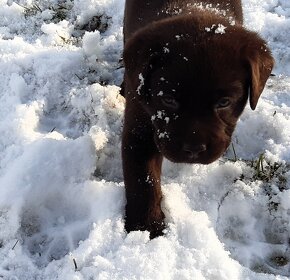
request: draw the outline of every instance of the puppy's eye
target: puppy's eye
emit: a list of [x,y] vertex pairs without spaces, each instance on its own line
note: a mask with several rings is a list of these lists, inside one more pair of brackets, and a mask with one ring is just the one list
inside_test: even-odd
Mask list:
[[229,98],[225,97],[221,98],[220,101],[219,99],[215,105],[216,110],[217,109],[220,109],[225,108],[231,105],[231,100]]
[[162,100],[163,105],[169,108],[173,109],[177,109],[179,105],[179,104],[173,96],[168,95],[164,95],[161,100]]

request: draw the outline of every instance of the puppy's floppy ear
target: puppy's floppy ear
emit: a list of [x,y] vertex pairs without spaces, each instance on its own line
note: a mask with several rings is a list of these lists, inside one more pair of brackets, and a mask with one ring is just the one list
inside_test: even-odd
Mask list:
[[266,82],[270,75],[274,64],[274,60],[269,49],[267,47],[264,41],[257,36],[256,36],[254,44],[250,44],[246,47],[247,51],[246,57],[247,57],[248,64],[250,68],[250,77],[249,96],[250,106],[253,111],[255,109],[259,98],[265,86]]
[[123,57],[125,66],[125,71],[130,84],[130,88],[137,92],[138,95],[144,96],[144,91],[146,88],[146,81],[151,71],[159,65],[161,65],[165,55],[160,44],[154,34],[145,28],[139,31],[130,38],[126,43],[124,47]]

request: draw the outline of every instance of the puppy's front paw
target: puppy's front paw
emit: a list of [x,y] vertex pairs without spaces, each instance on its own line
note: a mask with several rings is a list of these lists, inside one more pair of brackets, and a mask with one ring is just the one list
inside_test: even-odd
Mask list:
[[159,236],[163,236],[166,225],[164,221],[164,215],[162,211],[161,211],[157,218],[154,214],[154,216],[148,216],[148,214],[146,218],[139,218],[135,216],[131,216],[127,214],[125,220],[125,229],[128,233],[132,231],[137,231],[139,230],[144,231],[146,230],[150,232],[150,239],[152,239]]
[[150,233],[150,239],[152,239],[159,236],[163,236],[164,234],[164,230],[166,229],[166,225],[163,219],[162,221],[154,222],[149,225],[149,229],[147,229]]

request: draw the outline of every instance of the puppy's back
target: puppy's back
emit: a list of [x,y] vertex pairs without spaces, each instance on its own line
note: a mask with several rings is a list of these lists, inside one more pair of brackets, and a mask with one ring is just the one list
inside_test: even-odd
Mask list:
[[225,12],[227,16],[231,17],[235,20],[237,24],[243,24],[243,18],[241,2],[240,0],[206,0],[202,1],[198,0],[126,0],[124,20],[124,41],[126,42],[132,34],[141,28],[154,21],[157,21],[164,18],[180,15],[181,14],[192,13],[196,12],[196,8],[215,9]]

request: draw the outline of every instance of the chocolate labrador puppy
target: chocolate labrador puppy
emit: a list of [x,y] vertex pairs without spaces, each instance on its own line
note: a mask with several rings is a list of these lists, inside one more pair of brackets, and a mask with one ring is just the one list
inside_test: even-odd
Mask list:
[[192,0],[126,0],[124,30],[125,45],[123,54],[125,67],[123,88],[126,101],[125,118],[122,143],[123,168],[127,202],[125,218],[125,229],[129,232],[133,230],[149,230],[151,238],[161,235],[165,227],[164,216],[161,207],[162,194],[160,184],[161,167],[163,156],[173,162],[209,164],[219,158],[229,146],[235,125],[249,98],[250,107],[254,110],[273,67],[273,59],[265,42],[255,33],[247,30],[242,26],[243,20],[241,4],[240,0],[205,0],[204,2]]

